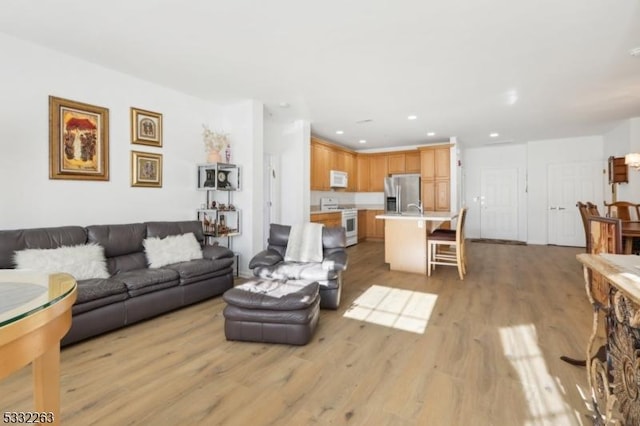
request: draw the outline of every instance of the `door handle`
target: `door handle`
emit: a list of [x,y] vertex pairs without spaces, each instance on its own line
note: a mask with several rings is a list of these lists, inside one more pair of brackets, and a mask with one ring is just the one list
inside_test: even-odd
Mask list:
[[553,207],[548,208],[551,210],[556,210],[559,208],[555,207],[551,206]]
[[564,210],[566,209],[562,207],[558,207],[558,210]]

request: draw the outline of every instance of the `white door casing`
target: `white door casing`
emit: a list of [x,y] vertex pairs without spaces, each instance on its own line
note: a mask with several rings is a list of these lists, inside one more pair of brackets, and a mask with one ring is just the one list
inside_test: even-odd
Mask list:
[[603,198],[603,184],[602,165],[598,162],[583,162],[579,163],[548,164],[547,175],[548,194],[547,215],[548,243],[553,245],[585,247],[585,232],[579,212],[576,205],[578,201],[586,202],[590,201],[601,206]]
[[508,169],[482,169],[481,174],[480,220],[480,233],[482,238],[514,240],[518,240],[518,168]]

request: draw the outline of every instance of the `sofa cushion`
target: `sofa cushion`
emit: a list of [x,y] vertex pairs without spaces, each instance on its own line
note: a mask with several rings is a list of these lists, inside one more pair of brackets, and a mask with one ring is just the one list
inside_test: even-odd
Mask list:
[[282,262],[275,265],[269,266],[259,266],[254,269],[254,275],[261,278],[270,279],[277,279],[284,280],[291,279],[313,281],[317,281],[321,283],[324,281],[337,279],[339,274],[337,270],[327,270],[323,268],[322,263],[316,262]]
[[199,259],[168,265],[164,268],[175,270],[179,275],[181,284],[185,284],[191,282],[200,280],[206,276],[217,273],[226,269],[230,268],[233,263],[233,257],[213,260],[205,259]]
[[149,268],[158,268],[170,264],[188,261],[195,259],[202,259],[203,255],[200,246],[193,233],[168,236],[162,239],[155,237],[145,239],[143,243],[149,266]]
[[146,222],[145,224],[147,228],[147,237],[150,238],[154,237],[159,238],[164,238],[170,235],[178,235],[190,233],[193,233],[196,238],[201,244],[204,240],[204,236],[201,222],[197,221],[178,221],[176,222]]
[[98,299],[114,295],[123,294],[127,294],[127,288],[123,282],[112,278],[105,279],[94,279],[82,280],[77,282],[77,297],[76,304],[79,304]]
[[11,269],[15,266],[13,260],[14,252],[25,249],[45,249],[56,248],[62,246],[71,246],[83,244],[87,243],[87,235],[84,228],[77,226],[67,226],[63,227],[25,229],[0,231],[0,269]]
[[48,273],[61,272],[70,274],[77,280],[81,280],[95,278],[107,278],[110,276],[107,270],[103,247],[96,244],[86,244],[88,245],[65,246],[49,249],[28,249],[16,251],[14,260],[17,268],[22,269],[29,269]]
[[128,271],[115,275],[113,279],[123,282],[129,292],[152,286],[163,284],[164,288],[178,285],[179,281],[179,276],[176,271],[169,269],[140,269],[138,270]]
[[146,236],[146,228],[144,224],[140,223],[135,223],[131,224],[101,225],[94,225],[86,227],[88,241],[94,243],[101,245],[105,248],[105,257],[110,258],[144,251],[142,243]]

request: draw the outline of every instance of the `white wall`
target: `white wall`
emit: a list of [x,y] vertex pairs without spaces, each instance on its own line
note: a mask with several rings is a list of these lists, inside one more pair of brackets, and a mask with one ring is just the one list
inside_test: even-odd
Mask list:
[[311,201],[310,190],[310,123],[304,119],[285,123],[267,119],[265,127],[266,131],[265,152],[277,158],[280,170],[279,179],[278,197],[281,201],[279,223],[289,225],[306,222],[308,221]]
[[[226,107],[218,105],[111,70],[35,45],[0,34],[0,49],[3,53],[3,64],[0,68],[0,92],[4,101],[0,107],[0,185],[2,197],[0,203],[0,229],[7,229],[69,225],[111,224],[158,220],[188,220],[196,218],[195,211],[205,199],[205,193],[196,190],[196,164],[204,162],[206,158],[202,141],[202,123],[229,133],[232,146],[232,161],[242,167],[244,188],[234,200],[243,213],[243,235],[236,239],[235,251],[241,251],[241,271],[245,271],[249,257],[255,253],[255,233],[263,227],[254,223],[261,215],[261,210],[253,211],[263,192],[255,189],[262,178],[262,105],[252,100]],[[110,181],[49,180],[49,148],[48,99],[49,95],[109,108],[109,145]],[[130,144],[130,110],[131,106],[163,113],[163,148]],[[162,188],[134,188],[130,186],[130,154],[132,150],[162,153],[164,169]]]
[[[603,136],[591,136],[561,139],[533,141],[527,144],[528,196],[527,210],[528,214],[527,226],[528,232],[528,244],[547,244],[548,239],[547,232],[547,213],[548,195],[547,168],[548,164],[567,163],[574,163],[594,161],[601,162],[604,168],[606,162],[603,158]],[[597,203],[602,203],[602,200],[593,200]],[[603,186],[605,178],[603,175]]]
[[462,152],[462,180],[464,187],[463,202],[468,208],[467,218],[465,224],[467,238],[479,238],[481,234],[481,215],[479,198],[482,194],[481,181],[482,171],[488,169],[518,169],[518,241],[527,241],[527,196],[526,192],[527,160],[527,147],[523,144],[519,145],[501,145],[467,149]]
[[[0,107],[0,149],[0,183],[2,191],[0,214],[0,229],[47,226],[119,223],[152,220],[181,220],[195,218],[194,208],[199,207],[201,196],[195,189],[196,179],[195,164],[205,159],[201,138],[202,124],[206,122],[211,105],[201,100],[24,42],[0,34],[0,49],[3,53],[3,64],[0,68],[0,92],[4,101]],[[110,181],[49,180],[49,148],[48,95],[55,96],[108,108],[110,123]],[[156,148],[130,144],[130,106],[163,113],[163,148]],[[130,150],[163,153],[163,188],[131,188],[130,183]]]

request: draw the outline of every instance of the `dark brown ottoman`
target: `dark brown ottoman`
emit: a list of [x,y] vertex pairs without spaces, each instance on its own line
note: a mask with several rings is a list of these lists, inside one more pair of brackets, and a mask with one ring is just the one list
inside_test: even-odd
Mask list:
[[318,283],[300,280],[283,282],[268,280],[254,280],[236,287],[225,292],[223,298],[227,304],[223,312],[225,319],[225,335],[228,340],[232,340],[303,345],[309,342],[316,328],[319,316],[319,308],[320,300]]

